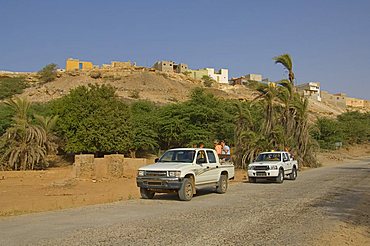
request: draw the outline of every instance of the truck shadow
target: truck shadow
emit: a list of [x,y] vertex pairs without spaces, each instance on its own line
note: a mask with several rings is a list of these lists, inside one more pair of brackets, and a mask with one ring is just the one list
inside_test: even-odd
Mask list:
[[[177,193],[156,193],[153,199],[156,200],[167,200],[171,201],[172,200],[179,201],[179,199]],[[197,190],[196,194],[192,197],[194,198],[211,194],[215,194],[216,193],[215,189],[209,188],[210,189],[205,189]]]
[[[243,181],[242,183],[254,185],[270,184],[280,184],[278,183],[274,180],[266,179],[261,179],[259,180],[258,180],[254,183],[252,183],[247,180]],[[284,182],[290,182],[295,181],[288,178],[286,178],[285,177]]]

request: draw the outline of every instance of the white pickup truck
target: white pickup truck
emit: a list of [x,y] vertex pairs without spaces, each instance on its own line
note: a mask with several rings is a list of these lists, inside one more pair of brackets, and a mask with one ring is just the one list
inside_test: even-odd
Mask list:
[[280,151],[273,152],[264,152],[259,154],[255,160],[255,161],[248,165],[248,178],[250,183],[255,183],[257,179],[268,179],[273,180],[279,183],[283,182],[285,177],[289,177],[291,180],[295,180],[297,176],[298,164],[296,160],[293,160],[288,152]]
[[180,200],[188,201],[191,200],[197,189],[204,187],[215,187],[218,193],[225,193],[228,187],[228,180],[234,178],[234,166],[231,161],[220,160],[214,149],[200,148],[179,148],[166,151],[154,164],[142,167],[138,170],[137,179],[137,186],[140,187],[140,191],[142,198],[147,199],[153,198],[156,192],[163,193],[177,192]]

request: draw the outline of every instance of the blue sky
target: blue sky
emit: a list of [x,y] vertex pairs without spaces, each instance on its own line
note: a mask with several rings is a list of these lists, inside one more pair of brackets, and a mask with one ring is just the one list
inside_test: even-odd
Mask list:
[[189,64],[190,68],[201,68],[205,67],[228,68],[230,76],[234,77],[250,73],[261,73],[264,77],[274,81],[279,80],[287,76],[282,67],[274,64],[272,57],[288,52],[293,58],[294,69],[298,83],[310,81],[318,81],[322,83],[322,88],[332,93],[344,92],[351,96],[370,100],[370,1],[366,0],[347,1],[341,0],[317,0],[303,1],[295,0],[226,1],[222,0],[154,1],[119,1],[107,0],[103,1],[85,0],[74,1],[70,0],[59,1],[35,0],[0,0],[0,70],[23,71],[37,71],[49,63],[55,63],[64,68],[66,58],[71,57],[90,61],[99,65],[115,60],[133,60],[139,65],[150,66],[157,60],[165,59]]

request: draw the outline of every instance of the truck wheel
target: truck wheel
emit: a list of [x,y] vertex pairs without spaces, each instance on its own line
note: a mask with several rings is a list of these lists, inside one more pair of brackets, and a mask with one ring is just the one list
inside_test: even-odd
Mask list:
[[248,177],[249,184],[250,183],[256,183],[256,178],[254,177]]
[[140,188],[140,193],[142,198],[145,199],[152,199],[154,196],[155,194],[156,193],[145,188]]
[[284,173],[283,169],[279,169],[279,174],[277,178],[276,177],[276,182],[279,183],[283,183],[284,179]]
[[218,185],[216,189],[216,192],[222,194],[226,192],[228,187],[228,179],[227,175],[221,175],[219,181],[218,180]]
[[297,177],[297,171],[295,167],[293,167],[292,172],[290,175],[290,178],[291,180],[295,180]]
[[187,178],[185,178],[181,187],[179,191],[178,192],[179,199],[183,201],[190,201],[192,199],[193,195],[193,183],[191,179]]

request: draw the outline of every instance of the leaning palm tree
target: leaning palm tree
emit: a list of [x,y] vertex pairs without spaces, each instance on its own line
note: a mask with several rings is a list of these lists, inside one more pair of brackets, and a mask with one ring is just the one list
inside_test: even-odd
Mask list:
[[292,85],[294,85],[294,81],[295,77],[293,70],[293,65],[291,57],[289,54],[284,54],[273,58],[274,61],[275,59],[275,64],[277,64],[279,63],[283,65],[286,70],[287,68],[289,75],[289,80]]
[[6,131],[2,137],[2,141],[5,149],[3,157],[7,162],[7,167],[17,170],[34,169],[35,165],[43,162],[46,155],[46,149],[45,145],[46,137],[46,131],[39,126],[31,124],[27,114],[31,105],[26,99],[17,98],[6,101],[5,103],[14,110],[13,123]]

